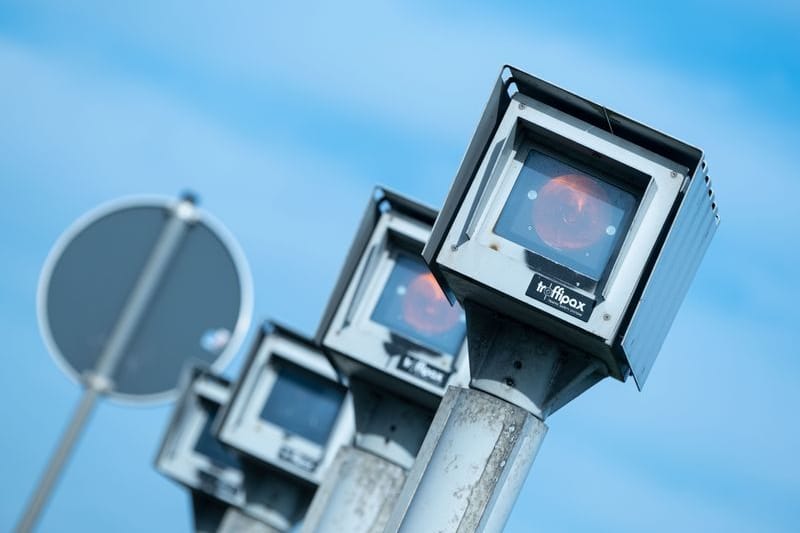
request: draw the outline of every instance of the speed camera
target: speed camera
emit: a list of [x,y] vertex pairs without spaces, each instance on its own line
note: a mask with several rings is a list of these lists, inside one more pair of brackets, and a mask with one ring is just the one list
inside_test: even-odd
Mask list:
[[719,221],[703,151],[514,68],[506,67],[498,80],[422,255],[446,291],[460,302],[471,302],[543,331],[573,347],[599,358],[612,376],[624,380],[631,372],[641,388]]
[[243,475],[241,465],[236,455],[225,449],[212,433],[211,428],[218,411],[228,398],[228,381],[194,367],[190,380],[174,413],[156,460],[156,467],[160,472],[190,488],[200,490],[220,500],[233,504],[243,503]]
[[279,473],[269,472],[247,462],[225,447],[215,436],[213,431],[219,411],[229,400],[229,382],[198,367],[192,368],[184,390],[178,402],[156,458],[155,465],[159,472],[183,485],[196,495],[206,495],[224,504],[241,510],[244,514],[273,527],[286,529],[297,523],[311,498],[310,490],[292,484]]
[[333,357],[343,372],[360,380],[372,382],[428,407],[435,407],[449,385],[466,385],[468,381],[465,339],[466,331],[465,316],[459,305],[450,304],[420,255],[437,212],[389,190],[377,188],[370,201],[317,333],[317,340]]
[[289,329],[273,322],[267,322],[261,329],[219,423],[216,433],[222,442],[245,456],[315,485],[320,483],[327,467],[341,446],[351,443],[355,432],[352,399],[348,390],[340,381],[335,370],[313,341]]

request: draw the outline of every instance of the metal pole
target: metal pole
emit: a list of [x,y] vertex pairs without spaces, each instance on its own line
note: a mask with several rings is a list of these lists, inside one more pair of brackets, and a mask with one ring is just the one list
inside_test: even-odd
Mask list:
[[128,298],[96,364],[95,373],[98,377],[112,380],[115,372],[157,289],[188,228],[187,223],[194,215],[194,206],[184,199],[176,207],[162,230],[145,266]]
[[312,494],[312,489],[301,483],[296,479],[277,470],[266,469],[259,465],[247,462],[243,462],[242,466],[244,477],[244,485],[243,489],[245,501],[239,507],[245,514],[267,525],[276,531],[291,531],[301,519],[308,507]]
[[501,531],[547,431],[547,426],[540,420],[518,407],[480,391],[451,387],[446,394],[403,490],[385,531],[415,532],[426,531],[469,533]]
[[249,516],[234,507],[229,507],[226,511],[218,528],[216,533],[281,533],[282,530],[273,527]]
[[58,447],[52,456],[40,481],[37,489],[30,501],[28,506],[16,529],[19,533],[27,533],[32,531],[44,506],[47,502],[50,494],[59,476],[92,412],[98,398],[99,392],[92,388],[86,388],[83,393],[71,420],[64,433]]
[[354,402],[356,437],[353,447],[342,447],[326,473],[324,481],[315,494],[303,525],[302,533],[382,533],[401,488],[423,442],[433,417],[431,409],[411,402],[377,385],[351,377],[350,388]]
[[494,533],[502,530],[547,430],[544,420],[550,414],[602,379],[606,374],[603,365],[563,345],[543,333],[470,302],[465,302],[471,376],[471,389],[450,388],[443,399],[386,527],[387,532],[415,533],[419,531],[435,531],[439,533]]
[[262,522],[243,512],[239,509],[228,505],[205,494],[193,490],[192,495],[192,504],[194,523],[194,529],[196,533],[279,533],[286,530],[273,527]]
[[26,533],[32,530],[78,438],[86,423],[98,396],[111,388],[114,374],[159,285],[187,230],[187,224],[195,218],[195,209],[191,200],[183,199],[176,205],[160,234],[143,270],[126,302],[96,363],[94,371],[87,376],[86,387],[77,410],[30,501],[16,531]]
[[351,447],[343,447],[338,453],[315,497],[306,515],[302,531],[306,533],[382,533],[386,524],[395,501],[406,478],[405,470],[394,463],[370,453]]

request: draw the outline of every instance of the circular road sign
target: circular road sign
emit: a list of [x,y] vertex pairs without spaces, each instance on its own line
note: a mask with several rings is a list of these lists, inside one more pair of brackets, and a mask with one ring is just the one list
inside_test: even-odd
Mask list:
[[[248,266],[238,245],[221,224],[186,200],[150,197],[118,200],[91,211],[75,222],[58,240],[46,261],[39,281],[38,308],[40,330],[59,367],[84,385],[105,361],[107,391],[112,397],[135,402],[160,401],[172,396],[185,366],[190,362],[207,365],[219,372],[235,353],[247,332],[252,312],[252,283]],[[108,357],[111,344],[116,355]]]

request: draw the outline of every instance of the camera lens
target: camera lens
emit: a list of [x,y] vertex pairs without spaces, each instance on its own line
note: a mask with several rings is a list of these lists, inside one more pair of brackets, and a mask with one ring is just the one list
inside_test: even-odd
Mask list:
[[532,218],[534,229],[544,243],[554,248],[564,250],[575,250],[585,248],[594,244],[606,235],[611,221],[611,216],[607,196],[596,180],[584,175],[568,174],[553,178],[540,189],[533,203]]
[[451,306],[449,302],[420,256],[406,253],[398,253],[394,258],[394,265],[371,315],[371,320],[388,328],[394,333],[428,348],[452,355],[457,354],[463,342],[466,330],[462,310],[458,304]]
[[345,396],[345,391],[341,386],[298,366],[285,362],[282,363],[272,390],[262,409],[261,418],[278,426],[290,433],[304,438],[323,447],[327,442]]
[[534,257],[535,269],[544,269],[551,275],[559,275],[560,279],[569,280],[582,275],[594,281],[599,280],[624,238],[637,206],[636,196],[618,185],[614,178],[602,178],[603,174],[594,175],[536,150],[530,149],[494,228],[496,234],[523,247]]
[[424,273],[416,276],[409,284],[403,297],[402,312],[404,320],[415,329],[427,335],[439,334],[448,331],[458,323],[460,318],[460,311],[456,306],[451,306],[431,273]]

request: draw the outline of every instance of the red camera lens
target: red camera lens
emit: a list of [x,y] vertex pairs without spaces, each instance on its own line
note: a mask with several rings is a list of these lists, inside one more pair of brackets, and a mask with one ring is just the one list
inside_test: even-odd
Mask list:
[[534,229],[543,242],[556,249],[571,250],[586,248],[596,243],[606,234],[611,223],[613,214],[610,210],[606,193],[596,180],[587,176],[578,174],[569,174],[554,177],[541,187],[533,204],[532,216]]
[[611,260],[618,251],[631,223],[638,201],[635,195],[622,187],[614,177],[603,174],[596,176],[531,148],[518,175],[494,228],[496,234],[522,247],[531,254],[526,259],[533,270],[541,271],[542,267],[553,275],[558,271],[562,279],[573,279],[575,275],[584,276],[594,281],[599,281]]
[[456,304],[452,307],[420,255],[399,252],[394,258],[394,265],[371,315],[371,320],[389,329],[393,333],[426,347],[451,356],[458,353],[466,335],[462,309]]
[[402,315],[404,320],[417,331],[427,335],[441,334],[452,329],[460,321],[460,312],[459,308],[450,304],[431,273],[423,273],[414,277],[407,287],[402,304]]

